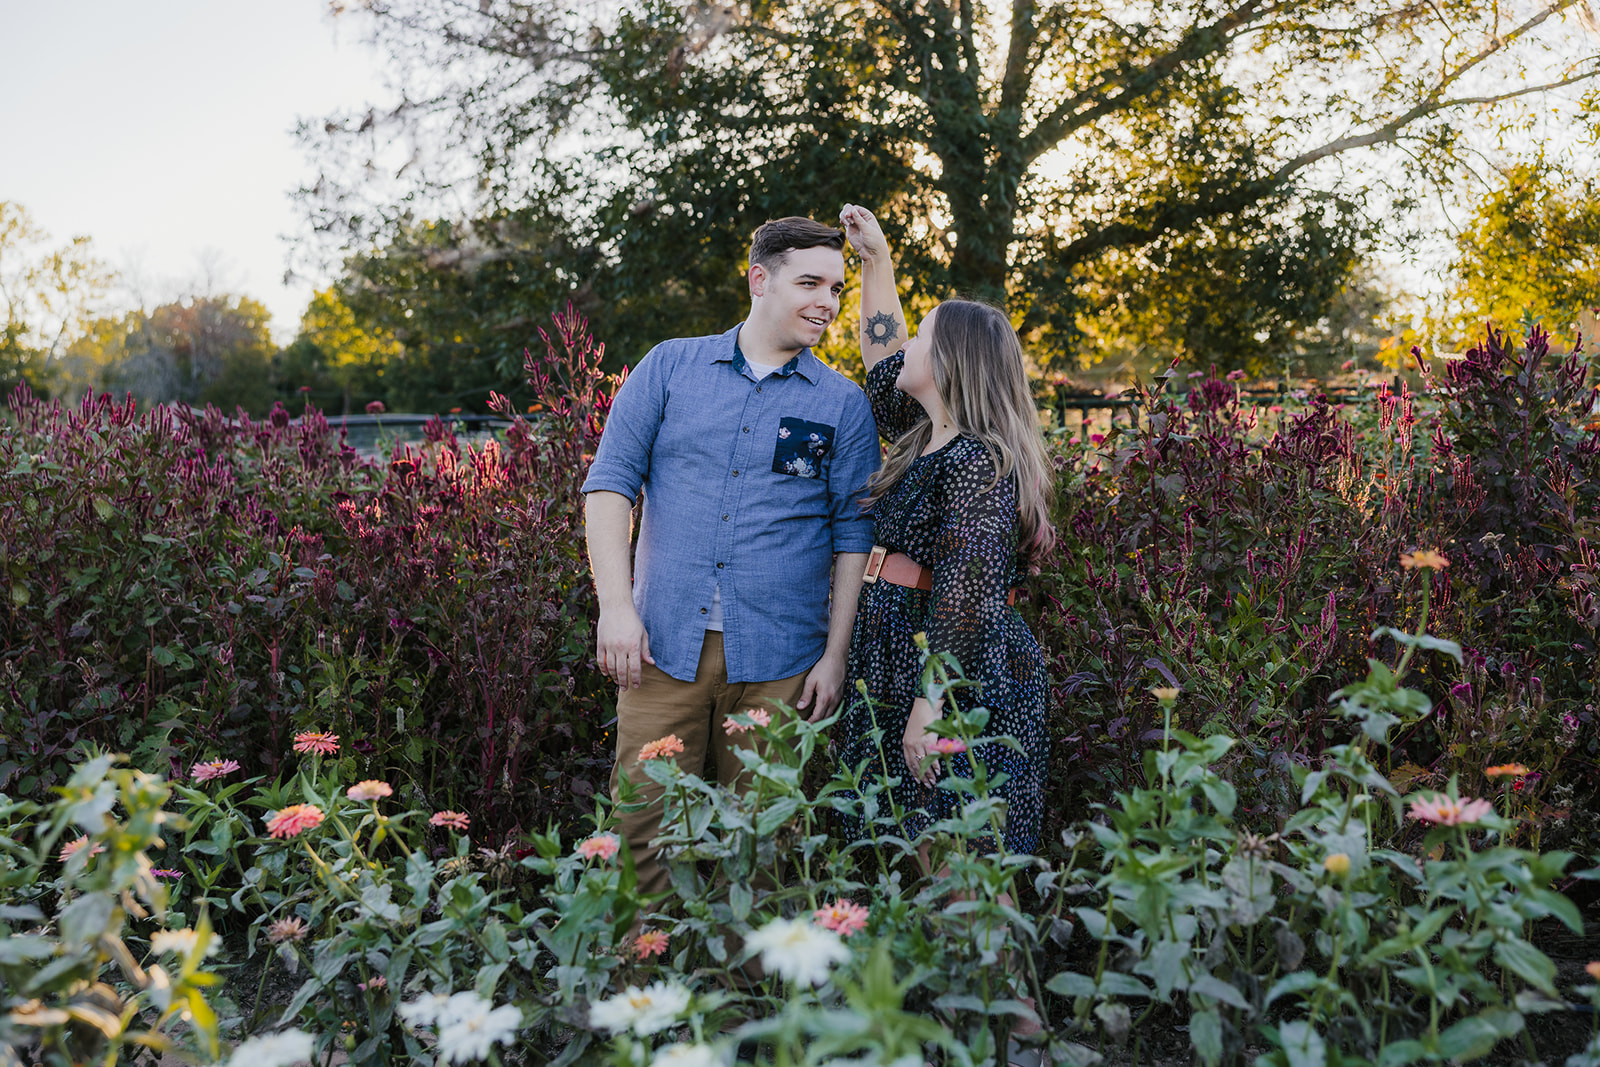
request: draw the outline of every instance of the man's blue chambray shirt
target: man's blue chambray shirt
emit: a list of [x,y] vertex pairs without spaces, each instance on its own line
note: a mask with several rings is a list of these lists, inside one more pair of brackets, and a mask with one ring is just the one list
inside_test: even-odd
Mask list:
[[758,383],[737,349],[737,327],[721,335],[670,340],[658,345],[639,362],[617,394],[582,492],[611,491],[632,499],[645,492],[632,591],[658,667],[675,679],[693,681],[715,588],[720,582],[728,682],[756,682],[788,678],[811,668],[826,646],[831,568],[834,553],[867,553],[873,545],[873,522],[857,508],[863,487],[880,462],[878,438],[869,403],[859,387],[806,350]]

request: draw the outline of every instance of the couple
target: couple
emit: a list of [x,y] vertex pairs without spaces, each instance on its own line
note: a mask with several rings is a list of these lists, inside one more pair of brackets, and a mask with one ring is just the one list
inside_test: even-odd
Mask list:
[[[651,841],[659,830],[661,791],[636,766],[642,746],[673,733],[683,744],[680,765],[697,774],[709,753],[720,781],[731,784],[743,769],[735,749],[754,742],[723,727],[728,715],[784,705],[821,720],[849,693],[853,701],[833,730],[840,761],[900,777],[895,796],[908,813],[907,838],[960,803],[960,794],[933,788],[940,772],[928,727],[942,712],[921,695],[921,657],[913,636],[925,632],[930,651],[954,653],[991,717],[986,733],[1017,736],[1025,752],[993,744],[982,753],[992,772],[1006,771],[1006,850],[1031,853],[1037,846],[1048,743],[1044,720],[1047,681],[1040,647],[1010,604],[1012,589],[1054,542],[1047,511],[1053,483],[1015,333],[1004,314],[982,304],[948,300],[929,313],[909,341],[885,236],[869,210],[849,204],[841,213],[844,232],[801,217],[767,222],[753,236],[747,279],[752,306],[747,321],[721,335],[664,341],[642,359],[618,391],[585,485],[588,547],[600,606],[597,652],[600,669],[620,685],[613,797],[624,773],[640,785],[651,804],[620,819],[645,893],[663,892],[669,881]],[[810,352],[840,311],[846,237],[862,260],[861,350],[868,370],[866,393]],[[630,567],[630,512],[643,490],[636,567]],[[955,755],[949,771],[970,776],[965,755]],[[856,697],[856,680],[864,678],[872,706]],[[871,735],[874,714],[883,731],[882,750]],[[880,470],[880,436],[891,443]]]

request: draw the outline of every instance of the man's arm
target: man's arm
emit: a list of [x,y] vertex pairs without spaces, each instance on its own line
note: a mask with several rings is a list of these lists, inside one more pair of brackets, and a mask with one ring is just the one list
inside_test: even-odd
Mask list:
[[816,722],[832,714],[842,700],[846,674],[848,649],[862,585],[867,553],[837,553],[834,560],[827,646],[823,656],[808,674],[798,706],[800,710],[815,706],[807,722]]
[[643,663],[655,664],[649,650],[649,639],[633,602],[630,551],[632,501],[620,494],[607,491],[593,491],[586,495],[586,534],[588,550],[600,611],[597,633],[597,662],[602,673],[616,681],[620,686],[637,688],[641,683]]

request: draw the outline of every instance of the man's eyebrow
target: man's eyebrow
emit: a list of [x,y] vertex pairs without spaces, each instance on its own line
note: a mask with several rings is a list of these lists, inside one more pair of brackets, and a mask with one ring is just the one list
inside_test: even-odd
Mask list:
[[[812,273],[809,273],[796,276],[796,280],[805,281],[812,281],[823,282],[827,280],[824,276]],[[832,284],[840,284],[842,283],[836,282]]]

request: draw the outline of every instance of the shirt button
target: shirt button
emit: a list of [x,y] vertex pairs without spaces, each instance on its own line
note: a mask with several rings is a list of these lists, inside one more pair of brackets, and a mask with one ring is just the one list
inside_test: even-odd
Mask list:
[[744,433],[749,433],[750,431],[750,427],[746,426],[742,429]]
[[733,470],[732,472],[732,476],[734,477],[738,477],[740,472],[737,470]]
[[719,569],[724,569],[724,562],[718,562],[715,566]]
[[705,608],[701,608],[699,612],[703,615],[707,614],[707,609]]
[[756,391],[758,394],[763,392],[763,388],[760,386],[758,386]]
[[722,516],[722,520],[726,522],[726,521],[730,521],[730,515],[726,514]]

